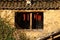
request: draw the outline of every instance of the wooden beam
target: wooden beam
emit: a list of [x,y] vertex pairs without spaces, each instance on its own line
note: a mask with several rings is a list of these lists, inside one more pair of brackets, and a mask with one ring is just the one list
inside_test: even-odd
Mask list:
[[30,31],[32,28],[32,13],[30,13]]

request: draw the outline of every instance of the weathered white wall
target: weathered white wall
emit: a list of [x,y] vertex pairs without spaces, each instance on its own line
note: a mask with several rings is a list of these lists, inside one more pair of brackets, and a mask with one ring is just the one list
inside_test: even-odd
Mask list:
[[[43,13],[44,11],[43,15],[44,13],[44,28],[41,32],[41,30],[31,31],[25,31],[27,35],[27,36],[31,38],[31,40],[35,40],[39,37],[44,36],[50,33],[55,31],[60,30],[60,10],[44,10]],[[0,10],[0,14],[2,18],[8,18],[5,20],[10,22],[9,23],[13,26],[14,26],[14,20],[15,12],[18,12],[14,10]],[[19,9],[18,11],[20,11]],[[9,20],[10,20],[11,21],[9,21]]]
[[9,22],[9,23],[13,28],[14,26],[14,11],[8,10],[0,10],[0,14],[1,18],[3,18],[5,22]]

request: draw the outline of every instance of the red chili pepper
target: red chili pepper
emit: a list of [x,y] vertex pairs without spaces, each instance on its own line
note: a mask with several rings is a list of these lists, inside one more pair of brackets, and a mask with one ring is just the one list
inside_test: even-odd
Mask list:
[[29,22],[29,14],[27,14],[27,19]]
[[25,22],[26,19],[26,15],[24,13],[23,15],[23,19]]
[[41,21],[41,15],[38,15],[38,21]]

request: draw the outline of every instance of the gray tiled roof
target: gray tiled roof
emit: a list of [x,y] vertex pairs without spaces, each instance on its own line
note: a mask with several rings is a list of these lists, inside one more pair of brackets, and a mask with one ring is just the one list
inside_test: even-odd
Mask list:
[[38,2],[33,1],[33,4],[29,5],[26,5],[26,1],[2,1],[0,0],[0,9],[12,9],[23,10],[27,10],[25,9],[30,10],[36,10],[40,9],[38,10],[43,9],[60,9],[60,1],[51,1],[53,2],[47,1],[49,2],[43,1],[36,1]]

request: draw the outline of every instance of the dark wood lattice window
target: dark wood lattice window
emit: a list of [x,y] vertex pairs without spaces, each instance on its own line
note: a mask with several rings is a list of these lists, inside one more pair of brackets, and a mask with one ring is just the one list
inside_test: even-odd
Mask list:
[[16,12],[15,15],[15,24],[17,28],[22,29],[43,29],[43,12]]

